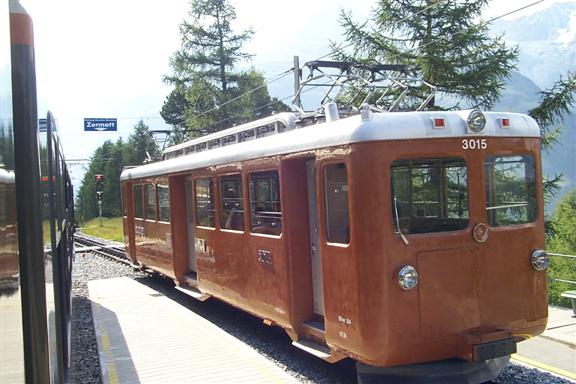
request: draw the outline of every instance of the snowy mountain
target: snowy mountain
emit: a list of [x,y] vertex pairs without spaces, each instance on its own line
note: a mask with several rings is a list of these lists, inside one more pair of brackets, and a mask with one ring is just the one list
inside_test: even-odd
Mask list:
[[[494,110],[506,110],[525,113],[538,104],[540,99],[540,91],[551,87],[561,76],[565,78],[568,71],[576,72],[576,1],[574,2],[553,4],[546,9],[534,14],[510,20],[498,20],[492,26],[491,30],[494,35],[502,35],[509,45],[517,45],[520,52],[517,72],[513,72],[503,92],[500,101],[494,106]],[[576,109],[564,119],[560,127],[561,131],[557,144],[549,151],[543,153],[543,174],[550,177],[562,173],[563,177],[562,191],[549,204],[548,209],[551,210],[559,199],[568,191],[576,188]]]
[[508,44],[512,46],[517,45],[520,51],[518,71],[528,77],[542,88],[548,88],[569,70],[576,71],[576,2],[552,4],[546,9],[534,14],[510,20],[501,19],[494,22],[491,27],[492,34],[502,35]]

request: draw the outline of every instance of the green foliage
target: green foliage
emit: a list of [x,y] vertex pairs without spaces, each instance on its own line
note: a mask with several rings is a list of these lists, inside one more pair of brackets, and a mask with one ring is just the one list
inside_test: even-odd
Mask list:
[[[554,228],[554,235],[548,239],[547,249],[549,252],[568,255],[576,255],[576,190],[572,190],[559,204],[552,219],[552,224]],[[576,259],[557,256],[551,256],[552,262],[549,271],[549,277],[563,280],[576,281]],[[576,290],[576,285],[567,283],[551,281],[549,287],[549,302],[566,307],[571,307],[571,300],[561,297],[561,293],[568,290]]]
[[199,78],[215,86],[226,93],[228,88],[235,80],[235,74],[230,71],[237,62],[252,57],[241,50],[243,43],[249,40],[253,34],[253,30],[246,30],[236,34],[232,30],[231,24],[236,19],[235,8],[226,0],[191,0],[190,21],[185,20],[180,26],[181,40],[181,48],[171,59],[170,64],[174,74],[164,77],[167,82],[178,85],[188,85]]
[[543,139],[543,148],[548,151],[556,141],[560,130],[557,126],[570,111],[574,105],[576,94],[576,74],[569,72],[566,79],[561,78],[551,88],[541,92],[541,100],[539,105],[527,113],[536,120],[541,128]]
[[183,112],[191,107],[188,102],[186,98],[186,92],[184,87],[180,86],[176,86],[166,98],[161,110],[160,113],[166,123],[175,126],[182,124],[185,120]]
[[[346,45],[331,44],[337,59],[368,63],[377,62],[389,64],[406,64],[415,67],[425,81],[438,87],[439,92],[453,96],[479,107],[490,108],[498,98],[506,78],[514,67],[518,56],[517,48],[507,48],[501,37],[491,38],[488,33],[488,24],[479,20],[482,8],[487,4],[488,0],[467,1],[463,2],[426,0],[379,0],[369,22],[357,23],[350,14],[343,11],[341,15],[341,24],[345,29]],[[421,93],[420,99],[426,97]]]
[[181,49],[173,55],[170,62],[172,74],[164,77],[164,81],[175,87],[165,101],[160,113],[166,122],[174,126],[171,142],[177,143],[189,138],[221,130],[228,127],[269,115],[273,112],[287,110],[286,106],[269,95],[263,75],[253,69],[246,71],[235,71],[235,64],[250,59],[251,55],[242,51],[242,45],[252,37],[253,31],[249,29],[235,34],[232,28],[232,24],[236,17],[234,7],[226,0],[191,0],[190,20],[186,20],[180,25],[181,39]]
[[[542,148],[546,151],[550,151],[556,142],[558,136],[561,131],[561,124],[564,118],[575,105],[576,89],[576,75],[572,73],[568,73],[566,80],[561,77],[551,88],[541,92],[540,104],[527,113],[537,121],[541,130],[542,144]],[[562,174],[552,175],[546,175],[543,186],[545,203],[548,203],[560,189],[563,178]],[[554,231],[554,227],[547,218],[545,225],[547,236],[553,235]]]
[[121,203],[120,174],[125,166],[142,164],[148,157],[155,158],[159,153],[155,142],[150,135],[148,127],[140,120],[134,128],[134,132],[125,144],[121,138],[115,143],[107,141],[95,151],[83,179],[82,184],[77,194],[75,213],[80,222],[86,221],[99,215],[98,205],[96,197],[95,175],[100,174],[104,175],[102,199],[102,216],[107,217],[121,216]]

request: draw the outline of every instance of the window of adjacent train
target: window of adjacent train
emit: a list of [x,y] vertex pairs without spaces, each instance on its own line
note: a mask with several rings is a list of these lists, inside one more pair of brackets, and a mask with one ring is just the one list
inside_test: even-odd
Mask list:
[[393,162],[391,170],[392,178],[392,201],[393,223],[396,230],[406,234],[417,233],[425,233],[460,230],[468,226],[469,218],[467,168],[464,159],[456,158],[442,158],[438,159],[425,159],[403,160]]
[[134,213],[135,218],[143,219],[144,217],[143,210],[142,189],[142,185],[134,185],[133,190]]
[[348,185],[346,167],[342,162],[338,164],[330,165],[325,168],[324,180],[326,213],[327,237],[328,241],[334,243],[349,244],[349,217],[348,194]]
[[170,209],[169,186],[166,184],[157,184],[158,204],[159,210],[158,217],[159,221],[170,222]]
[[156,220],[156,210],[157,212],[156,203],[156,198],[155,189],[153,184],[145,184],[144,195],[145,193],[145,214],[147,220]]
[[225,176],[220,179],[221,221],[221,228],[224,229],[244,231],[244,222],[243,217],[244,213],[243,206],[242,177],[240,174]]
[[279,178],[277,171],[271,171],[251,174],[249,179],[250,191],[251,229],[253,233],[258,233],[274,235],[280,235],[282,231],[281,224],[281,208],[280,201]]
[[214,184],[212,178],[198,178],[195,182],[195,192],[197,225],[203,227],[208,227],[215,228],[215,214],[214,191]]
[[490,226],[494,227],[528,223],[535,221],[537,212],[536,205],[536,186],[534,158],[526,154],[525,156],[488,156],[485,161],[485,180],[488,222]]

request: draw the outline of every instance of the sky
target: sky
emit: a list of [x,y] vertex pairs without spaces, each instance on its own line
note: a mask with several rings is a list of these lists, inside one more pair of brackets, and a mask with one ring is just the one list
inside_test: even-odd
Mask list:
[[[19,0],[34,20],[39,116],[44,116],[49,109],[56,118],[65,155],[68,160],[88,159],[106,139],[116,141],[120,136],[127,138],[140,118],[152,129],[168,129],[158,113],[171,88],[162,82],[162,76],[170,73],[169,58],[180,47],[179,25],[186,17],[190,2],[185,0]],[[363,20],[368,16],[376,0],[293,0],[289,2],[265,0],[231,0],[237,12],[237,28],[252,27],[255,32],[253,39],[245,45],[245,50],[255,56],[249,64],[270,78],[292,67],[294,55],[299,55],[301,64],[329,53],[329,40],[341,40],[342,30],[337,22],[340,9],[350,10],[357,20]],[[538,0],[491,0],[484,15],[488,19],[533,3]],[[118,133],[83,132],[83,118],[118,118]],[[71,165],[73,183],[78,186],[87,163]],[[517,17],[537,11],[559,0],[546,0],[512,16]],[[270,95],[280,98],[291,95],[293,89],[280,89],[271,84]]]

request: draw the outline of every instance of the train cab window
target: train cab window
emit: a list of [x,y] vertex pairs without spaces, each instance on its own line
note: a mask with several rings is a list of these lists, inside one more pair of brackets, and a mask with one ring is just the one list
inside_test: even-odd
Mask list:
[[214,192],[214,184],[212,178],[198,178],[195,182],[195,195],[197,223],[197,226],[215,228],[215,215]]
[[134,213],[135,218],[142,219],[144,218],[143,210],[142,189],[142,185],[138,184],[139,185],[134,185],[133,190]]
[[153,184],[145,184],[144,195],[145,193],[145,214],[147,220],[157,220],[156,213],[157,213],[156,198],[155,188]]
[[343,163],[330,165],[325,168],[324,181],[326,213],[327,238],[329,242],[334,243],[348,244],[350,236],[349,223],[348,186],[346,167]]
[[158,204],[159,210],[158,217],[159,221],[170,222],[170,208],[169,187],[167,184],[157,184]]
[[279,177],[277,171],[252,173],[249,179],[250,193],[251,229],[253,233],[258,233],[274,235],[280,235],[282,231],[281,224],[281,209],[280,200]]
[[242,176],[238,174],[234,175],[225,176],[220,179],[220,190],[221,212],[221,228],[224,229],[244,231],[244,217],[242,183]]
[[494,227],[528,223],[535,221],[537,213],[536,204],[536,174],[533,156],[525,155],[523,156],[490,156],[486,158],[484,165],[485,169],[486,207],[489,225]]
[[467,170],[465,160],[458,158],[442,158],[438,159],[425,159],[401,160],[393,162],[391,170],[392,182],[392,214],[394,228],[404,234],[425,233],[461,230],[468,226],[469,220]]

